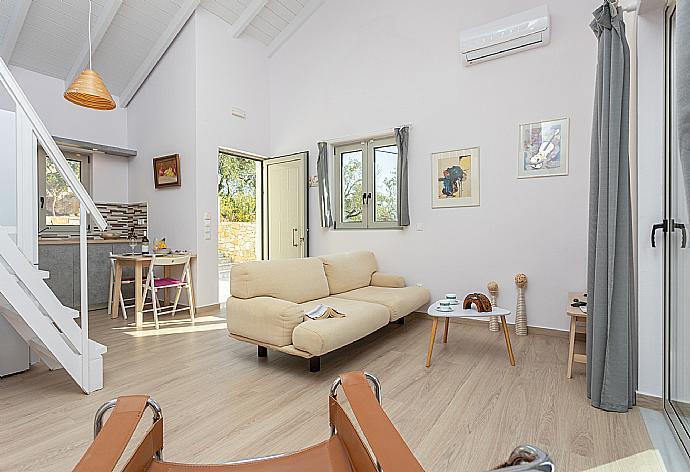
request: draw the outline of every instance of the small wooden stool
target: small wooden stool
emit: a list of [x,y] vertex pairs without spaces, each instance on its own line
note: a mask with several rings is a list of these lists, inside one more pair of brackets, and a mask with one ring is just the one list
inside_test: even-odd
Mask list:
[[581,311],[580,307],[572,307],[573,300],[576,298],[581,301],[586,301],[586,297],[584,297],[584,292],[569,292],[568,297],[568,302],[566,312],[570,319],[569,342],[569,348],[567,374],[567,378],[572,378],[572,368],[574,362],[587,364],[587,358],[586,354],[575,353],[575,342],[576,334],[579,333],[586,334],[586,326],[578,325],[578,323],[587,323],[587,314]]

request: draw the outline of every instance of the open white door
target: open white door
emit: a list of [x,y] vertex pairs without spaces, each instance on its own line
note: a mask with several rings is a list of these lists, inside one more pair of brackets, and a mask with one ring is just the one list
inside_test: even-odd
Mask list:
[[265,224],[264,239],[265,248],[264,259],[302,258],[308,256],[307,195],[307,173],[308,151],[287,156],[269,159],[264,162],[264,220]]

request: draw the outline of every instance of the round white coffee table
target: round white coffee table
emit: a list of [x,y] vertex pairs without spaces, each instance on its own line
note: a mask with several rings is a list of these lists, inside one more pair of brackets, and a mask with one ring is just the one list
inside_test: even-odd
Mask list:
[[439,304],[439,300],[430,306],[427,312],[432,318],[432,328],[426,363],[426,368],[430,367],[431,360],[438,324],[440,318],[445,318],[445,325],[444,330],[443,343],[447,343],[449,324],[450,318],[474,317],[483,317],[496,316],[500,318],[505,340],[506,346],[511,366],[516,366],[509,333],[505,317],[512,312],[508,310],[494,306],[491,312],[478,312],[475,308],[463,309],[461,305],[454,305],[452,312],[438,311]]

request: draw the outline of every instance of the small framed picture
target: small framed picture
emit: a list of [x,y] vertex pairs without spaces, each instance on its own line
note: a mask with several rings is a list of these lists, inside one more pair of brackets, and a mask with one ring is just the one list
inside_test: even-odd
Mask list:
[[561,176],[568,175],[569,118],[523,124],[519,128],[518,178]]
[[431,154],[432,162],[432,208],[479,206],[480,188],[479,159],[480,151],[478,147],[435,153]]
[[171,155],[153,158],[154,178],[155,188],[161,188],[177,186],[177,187],[181,186],[179,154]]

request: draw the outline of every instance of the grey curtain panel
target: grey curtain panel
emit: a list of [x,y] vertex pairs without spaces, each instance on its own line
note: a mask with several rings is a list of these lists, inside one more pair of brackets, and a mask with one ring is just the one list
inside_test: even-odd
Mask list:
[[399,207],[398,224],[401,226],[410,226],[408,193],[408,152],[409,130],[408,125],[400,128],[395,128],[395,135],[398,152],[398,184],[397,188]]
[[686,197],[689,213],[690,211],[690,165],[690,82],[688,78],[690,74],[690,49],[687,45],[690,40],[690,2],[686,1],[677,2],[676,12],[675,49],[676,64],[674,82],[676,90],[676,104],[675,102],[679,156],[686,192]]
[[320,205],[321,227],[326,228],[333,226],[333,221],[331,207],[330,191],[328,165],[328,146],[326,142],[319,142],[318,145],[317,174],[318,178],[319,200]]
[[598,59],[591,150],[588,255],[587,389],[593,406],[609,411],[623,412],[634,406],[637,381],[637,321],[635,304],[629,163],[630,52],[626,38],[622,11],[606,2],[593,13],[595,18],[590,25],[598,39]]

